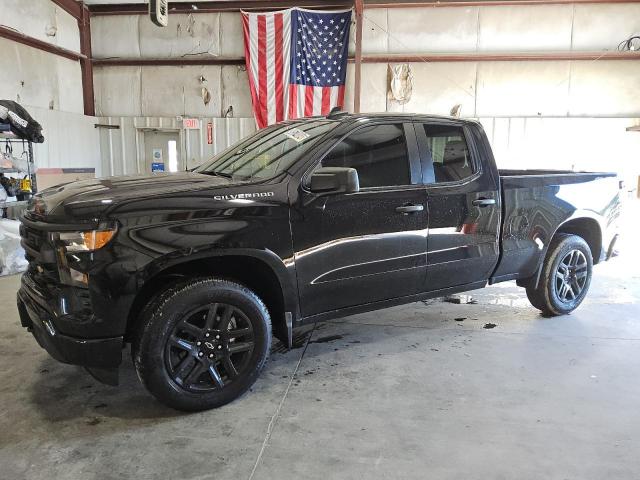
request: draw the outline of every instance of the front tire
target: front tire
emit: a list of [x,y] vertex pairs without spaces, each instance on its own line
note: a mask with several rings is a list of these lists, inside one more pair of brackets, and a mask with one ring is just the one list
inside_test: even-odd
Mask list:
[[230,281],[214,278],[202,278],[170,287],[145,309],[134,347],[134,364],[139,377],[147,389],[162,403],[176,409],[186,411],[200,411],[221,406],[237,398],[249,389],[257,379],[267,359],[271,343],[271,323],[269,314],[264,304],[256,294],[244,286]]
[[583,301],[587,293],[591,282],[593,267],[593,261],[590,248],[584,239],[576,235],[559,234],[551,243],[544,262],[541,277],[537,288],[530,286],[526,289],[527,295],[532,305],[542,311],[544,315],[553,316],[568,314],[577,308]]

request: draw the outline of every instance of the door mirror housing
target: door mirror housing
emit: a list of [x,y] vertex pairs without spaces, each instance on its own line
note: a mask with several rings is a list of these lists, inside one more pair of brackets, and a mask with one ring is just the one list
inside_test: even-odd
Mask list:
[[359,191],[359,180],[357,170],[353,168],[337,167],[322,167],[314,171],[310,177],[309,188],[312,192],[321,194],[344,193],[355,193]]

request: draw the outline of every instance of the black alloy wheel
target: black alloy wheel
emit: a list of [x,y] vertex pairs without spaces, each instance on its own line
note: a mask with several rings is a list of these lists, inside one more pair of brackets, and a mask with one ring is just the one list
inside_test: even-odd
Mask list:
[[260,298],[246,287],[232,281],[211,277],[186,280],[169,287],[147,305],[142,314],[132,350],[135,367],[141,382],[161,402],[173,408],[185,411],[198,411],[221,406],[237,398],[249,389],[257,379],[266,362],[271,344],[271,322],[269,312]]
[[585,298],[590,285],[593,268],[593,263],[591,249],[584,239],[577,235],[562,233],[558,233],[550,244],[542,266],[541,275],[536,285],[533,280],[526,288],[527,296],[533,306],[541,310],[544,315],[549,316],[563,315],[571,312],[577,308]]
[[165,348],[165,364],[170,377],[184,389],[193,392],[203,392],[224,388],[247,369],[254,348],[253,329],[251,323],[243,312],[235,306],[223,303],[215,303],[189,311],[174,327]]
[[580,295],[584,289],[587,281],[588,271],[588,264],[585,255],[579,250],[573,249],[566,254],[559,263],[556,271],[555,284],[555,288],[556,294],[561,301],[568,304],[576,300]]

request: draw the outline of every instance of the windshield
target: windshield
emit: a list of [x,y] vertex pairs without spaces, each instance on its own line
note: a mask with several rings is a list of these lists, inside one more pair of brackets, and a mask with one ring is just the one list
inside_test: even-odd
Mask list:
[[219,154],[210,161],[195,169],[196,173],[215,175],[246,180],[272,178],[285,170],[297,160],[321,137],[335,126],[335,122],[323,119],[269,127],[243,140]]

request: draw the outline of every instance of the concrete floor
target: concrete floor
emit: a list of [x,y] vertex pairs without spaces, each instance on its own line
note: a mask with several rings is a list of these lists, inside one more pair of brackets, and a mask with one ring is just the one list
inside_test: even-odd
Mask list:
[[128,359],[124,366],[120,388],[99,385],[80,368],[55,363],[19,325],[13,300],[19,277],[0,278],[0,304],[4,306],[0,324],[0,479],[212,479],[335,478],[568,479],[637,478],[640,467],[640,381],[640,275],[637,258],[621,257],[597,268],[591,291],[581,308],[567,317],[544,319],[529,305],[522,291],[510,283],[472,293],[478,304],[418,303],[323,324],[299,338],[301,347],[284,354],[276,347],[260,380],[251,392],[224,408],[199,414],[181,414],[161,406],[141,388]]

